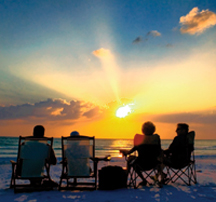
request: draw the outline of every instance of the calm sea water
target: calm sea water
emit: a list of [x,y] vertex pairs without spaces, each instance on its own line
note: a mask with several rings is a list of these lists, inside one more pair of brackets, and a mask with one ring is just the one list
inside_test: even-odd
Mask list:
[[[119,155],[119,149],[128,149],[132,148],[133,144],[133,140],[129,139],[96,139],[96,151],[95,149],[96,155],[94,156],[100,157],[104,157],[104,156],[109,154],[113,157],[118,157]],[[18,145],[18,137],[0,137],[0,158],[3,159],[7,158],[16,159],[17,155]],[[195,155],[199,158],[212,158],[212,157],[216,158],[216,140],[195,140]],[[59,138],[54,138],[54,143],[53,145],[56,156],[59,158],[61,157],[61,139]],[[164,149],[166,149],[172,141],[173,140],[161,140],[163,150]],[[1,161],[0,163],[2,163],[5,161]]]

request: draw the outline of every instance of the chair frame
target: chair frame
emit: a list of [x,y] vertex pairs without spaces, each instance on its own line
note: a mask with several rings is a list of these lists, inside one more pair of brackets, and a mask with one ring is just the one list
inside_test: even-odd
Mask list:
[[47,141],[47,145],[49,141],[51,149],[53,145],[53,138],[44,137],[42,138],[36,138],[32,136],[25,137],[21,136],[19,136],[18,149],[17,157],[17,161],[16,162],[11,160],[12,168],[12,174],[10,184],[10,188],[14,188],[14,191],[15,193],[20,192],[39,191],[46,190],[50,190],[54,187],[42,186],[33,186],[30,184],[18,184],[17,185],[16,180],[29,180],[33,179],[38,180],[42,180],[44,179],[51,180],[50,175],[50,164],[48,163],[48,159],[45,160],[45,165],[44,163],[46,174],[43,175],[45,176],[37,177],[22,177],[18,172],[17,174],[17,170],[21,168],[22,164],[21,163],[22,160],[20,156],[21,151],[21,147],[26,140],[35,141],[44,140],[42,141]]
[[[61,160],[62,168],[62,172],[60,178],[59,186],[59,190],[96,190],[97,188],[97,173],[98,167],[97,169],[99,158],[95,158],[95,137],[83,136],[77,136],[63,137],[62,135],[61,139],[62,149],[62,162]],[[88,140],[93,141],[92,149],[93,149],[92,153],[92,157],[89,159],[93,161],[93,172],[88,176],[69,176],[68,173],[67,159],[66,158],[64,148],[64,141],[67,140]],[[69,178],[70,179],[74,178],[72,179],[78,178],[76,179],[80,178],[84,179],[85,178],[94,178],[94,182],[77,182],[76,184],[74,183],[69,182]],[[66,186],[62,186],[63,179],[64,180],[66,180]]]
[[[137,180],[139,177],[136,171],[138,169],[139,169],[143,176],[146,180],[149,185],[151,185],[153,184],[149,182],[149,177],[150,179],[151,175],[156,176],[154,175],[158,174],[159,166],[161,162],[157,160],[154,165],[153,164],[150,168],[144,169],[138,164],[131,162],[131,164],[130,170],[128,170],[128,175],[129,181],[128,185],[129,187],[138,188],[137,181]],[[147,150],[143,152],[145,152],[149,151],[150,153],[159,149],[159,145],[155,145],[148,144],[144,145],[146,149],[144,150]],[[128,158],[126,155],[125,159],[126,157],[127,164],[130,163],[128,160],[129,160],[130,156]],[[135,151],[135,156],[133,157],[137,157],[137,151]],[[154,181],[154,185],[156,182],[157,181]]]
[[128,187],[134,187],[132,188],[137,189],[139,185],[137,184],[137,180],[139,177],[136,171],[137,168],[140,169],[141,173],[145,175],[143,176],[146,180],[149,185],[151,185],[151,183],[149,183],[148,179],[149,179],[151,175],[156,175],[157,173],[157,166],[155,167],[150,168],[152,169],[147,170],[143,170],[139,165],[135,164],[135,165],[131,167],[129,172],[128,175],[129,180],[128,185]]
[[[191,153],[189,162],[181,167],[169,166],[165,166],[165,167],[167,171],[168,180],[166,182],[167,185],[170,182],[174,183],[179,179],[187,185],[190,186],[191,184],[192,183],[197,184],[196,167],[195,162],[194,145],[194,141],[193,139],[193,144],[189,144],[187,141],[187,148],[189,153],[189,145],[192,145],[193,147],[194,148],[190,151]],[[195,132],[193,131],[190,132],[193,133],[194,133],[194,139],[195,137]],[[187,179],[187,180],[185,179],[186,177]]]
[[[181,168],[175,168],[168,166],[166,166],[167,171],[167,175],[169,179],[166,183],[167,185],[170,182],[174,183],[179,179],[185,183],[186,185],[190,186],[191,184],[192,183],[197,184],[196,170],[195,159],[194,151],[192,151],[191,156],[191,158],[189,162],[186,166],[184,166]],[[188,179],[187,180],[185,179],[184,178],[184,177]]]

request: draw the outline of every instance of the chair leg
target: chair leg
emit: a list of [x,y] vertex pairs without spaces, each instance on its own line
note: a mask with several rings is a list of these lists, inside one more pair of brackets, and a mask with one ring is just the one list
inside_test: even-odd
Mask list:
[[190,165],[188,168],[188,181],[189,187],[191,184],[191,170],[192,172],[191,167]]
[[197,184],[196,170],[196,167],[194,162],[193,164],[193,168],[194,176],[193,174],[194,178],[194,183]]
[[[169,174],[170,177],[171,175],[171,180],[168,181],[168,182],[172,181],[172,183],[174,183],[179,179],[181,179],[186,185],[190,186],[192,182],[195,184],[197,183],[196,178],[196,174],[194,170],[195,170],[194,165],[190,164],[192,165],[188,165],[185,170],[181,169],[180,169],[176,171],[174,171],[176,170],[171,168],[168,170],[171,170],[173,174],[174,175]],[[187,181],[183,178],[186,177],[187,179]]]
[[136,184],[136,180],[138,176],[137,175],[133,167],[131,167],[128,174],[129,177],[129,181],[128,186],[131,187],[135,188],[136,189],[137,188]]
[[14,186],[14,182],[15,178],[14,180],[15,176],[15,172],[14,174],[15,170],[15,167],[13,163],[12,166],[12,174],[10,184],[10,188],[13,188]]
[[94,188],[96,191],[97,187],[97,182],[98,168],[98,161],[94,161],[94,168],[95,182]]
[[61,175],[59,185],[59,189],[61,189],[62,180],[62,176]]

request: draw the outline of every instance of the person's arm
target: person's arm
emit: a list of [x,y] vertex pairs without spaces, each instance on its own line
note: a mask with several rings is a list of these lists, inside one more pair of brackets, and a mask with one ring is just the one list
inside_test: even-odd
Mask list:
[[173,141],[170,145],[169,148],[168,148],[170,152],[172,152],[176,150],[179,146],[179,140],[180,140],[178,136],[176,136]]
[[57,161],[53,148],[51,148],[50,155],[49,163],[53,165],[56,165]]
[[165,155],[169,155],[170,153],[169,147],[168,149],[163,150],[163,152]]
[[176,149],[176,147],[177,149],[179,144],[178,137],[177,135],[173,140],[168,149],[164,150],[164,154],[167,155],[169,155],[173,153]]
[[132,149],[128,150],[120,150],[121,153],[125,156],[130,154],[137,150],[137,146],[134,146]]

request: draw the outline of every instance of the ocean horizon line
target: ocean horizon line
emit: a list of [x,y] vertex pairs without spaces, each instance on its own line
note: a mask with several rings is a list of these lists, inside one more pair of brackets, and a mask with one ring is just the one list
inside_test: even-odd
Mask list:
[[[95,139],[100,140],[133,140],[133,138],[96,138],[95,136]],[[0,134],[0,138],[19,138],[20,136],[3,136],[5,135],[1,136]],[[207,141],[216,140],[216,138],[212,139],[214,138],[209,139],[205,139],[195,138],[195,140],[200,140]],[[175,136],[174,135],[172,139],[161,138],[161,140],[173,140]],[[55,139],[61,139],[62,135],[61,137],[45,136],[46,137],[53,137]],[[66,137],[68,136],[64,136],[62,137]],[[23,137],[24,137],[26,136],[21,136]],[[91,135],[90,137],[92,137]]]

